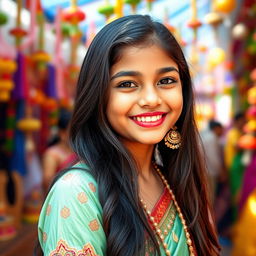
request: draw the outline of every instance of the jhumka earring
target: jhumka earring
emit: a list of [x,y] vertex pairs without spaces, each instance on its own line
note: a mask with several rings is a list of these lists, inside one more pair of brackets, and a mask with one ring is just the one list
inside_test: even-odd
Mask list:
[[173,149],[178,149],[180,147],[181,143],[181,136],[179,132],[178,133],[177,128],[175,125],[166,135],[164,139],[165,141],[165,145],[170,148]]

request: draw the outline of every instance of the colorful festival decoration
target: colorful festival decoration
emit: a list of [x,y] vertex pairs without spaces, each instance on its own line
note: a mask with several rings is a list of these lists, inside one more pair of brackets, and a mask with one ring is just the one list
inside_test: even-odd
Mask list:
[[111,4],[110,4],[109,0],[106,0],[103,6],[102,4],[98,9],[98,12],[103,15],[104,15],[106,20],[107,22],[114,13],[114,11],[115,7]]
[[135,14],[137,10],[137,5],[142,1],[140,0],[124,0],[125,5],[126,4],[129,4],[131,7],[132,13]]
[[239,140],[239,146],[244,149],[249,150],[256,150],[256,78],[254,75],[256,71],[256,69],[255,69],[251,71],[250,77],[252,80],[253,85],[248,91],[247,95],[248,99],[247,100],[250,105],[246,112],[247,119],[248,121],[244,127],[246,132]]
[[217,11],[227,14],[234,10],[234,9],[236,6],[236,0],[213,0],[214,9]]
[[77,48],[79,44],[82,37],[82,33],[79,28],[78,24],[85,19],[86,15],[78,8],[77,4],[77,0],[71,0],[71,7],[67,10],[63,12],[63,17],[62,15],[63,21],[64,21],[70,24],[72,29],[70,35],[71,48],[70,59],[70,63],[68,67],[69,73],[67,74],[71,74],[68,77],[69,81],[71,84],[75,83],[78,76],[78,71],[79,73],[80,68],[77,64]]
[[27,35],[27,33],[23,28],[22,30],[21,23],[21,16],[22,4],[22,0],[17,0],[17,14],[16,23],[16,27],[10,30],[10,34],[15,37],[15,44],[18,49],[22,41],[23,37]]
[[192,16],[191,14],[191,19],[188,23],[188,27],[192,29],[193,31],[193,40],[190,53],[190,61],[193,65],[197,66],[199,59],[197,48],[198,34],[198,28],[201,27],[202,23],[201,22],[197,17],[197,11],[196,0],[191,0],[191,10]]

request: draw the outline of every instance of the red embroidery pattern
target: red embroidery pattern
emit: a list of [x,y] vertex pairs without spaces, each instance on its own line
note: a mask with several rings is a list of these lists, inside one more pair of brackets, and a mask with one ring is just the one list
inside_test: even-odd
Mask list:
[[160,222],[164,216],[168,208],[169,207],[172,200],[171,196],[167,189],[165,189],[160,199],[155,206],[151,214],[154,217],[155,221],[155,222],[160,223]]
[[88,243],[84,246],[82,250],[77,250],[68,246],[66,242],[62,240],[60,240],[57,245],[57,248],[53,251],[51,252],[50,256],[100,256],[96,254],[94,249],[92,245],[89,243]]

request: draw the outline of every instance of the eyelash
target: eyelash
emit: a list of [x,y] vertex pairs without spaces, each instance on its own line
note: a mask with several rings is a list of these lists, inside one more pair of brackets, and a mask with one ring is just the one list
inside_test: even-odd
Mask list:
[[[121,82],[116,86],[119,88],[135,88],[136,86],[134,82],[130,81],[123,81],[125,82]],[[130,86],[127,86],[128,83]],[[131,86],[132,85],[134,86]]]
[[[173,78],[169,77],[164,78],[160,79],[157,83],[157,85],[161,85],[166,86],[177,82],[177,80]],[[117,88],[135,88],[138,86],[134,83],[136,82],[128,81],[122,81],[124,82],[120,82],[117,86]],[[163,80],[167,80],[167,84],[166,82],[163,82]]]
[[[169,85],[177,82],[177,80],[173,78],[169,77],[165,77],[167,78],[163,78],[160,80],[159,81],[157,84],[158,85]],[[168,82],[166,83],[162,83],[160,82],[164,80],[168,80]]]

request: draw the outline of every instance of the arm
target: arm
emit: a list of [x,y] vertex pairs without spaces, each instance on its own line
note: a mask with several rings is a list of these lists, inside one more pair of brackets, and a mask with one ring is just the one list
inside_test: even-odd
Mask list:
[[52,179],[55,175],[59,164],[58,158],[56,154],[52,149],[49,149],[45,151],[45,152],[42,159],[43,175],[43,185],[44,191],[47,191]]
[[39,230],[39,239],[44,255],[49,256],[57,255],[62,255],[69,252],[73,255],[78,255],[101,256],[105,255],[106,240],[102,225],[102,209],[98,199],[96,183],[90,175],[84,171],[78,170],[74,170],[67,173],[56,182],[49,193],[47,197],[41,212],[38,226]]

